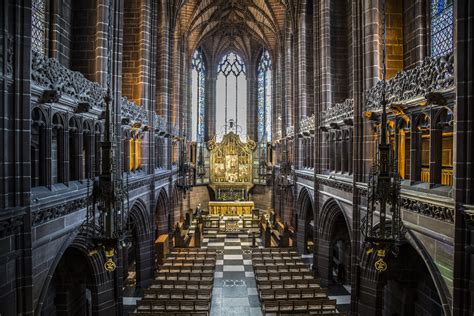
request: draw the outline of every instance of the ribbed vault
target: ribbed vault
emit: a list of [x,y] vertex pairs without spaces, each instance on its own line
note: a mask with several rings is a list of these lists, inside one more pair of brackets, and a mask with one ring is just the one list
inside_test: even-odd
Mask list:
[[250,55],[253,47],[258,46],[265,46],[272,52],[277,45],[278,39],[283,29],[289,12],[286,1],[276,0],[188,0],[182,6],[179,12],[178,27],[188,42],[188,47],[191,52],[199,45],[207,42],[207,48],[212,50],[212,55],[217,56],[228,50],[234,50],[245,58]]

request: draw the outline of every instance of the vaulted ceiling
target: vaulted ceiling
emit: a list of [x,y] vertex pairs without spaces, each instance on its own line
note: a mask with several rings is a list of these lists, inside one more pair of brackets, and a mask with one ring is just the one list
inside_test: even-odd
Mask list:
[[272,52],[277,44],[279,36],[284,28],[285,22],[288,17],[289,5],[286,1],[276,0],[188,0],[181,7],[178,18],[178,26],[183,35],[187,38],[189,50],[193,50],[199,45],[205,44],[212,52],[215,57],[227,50],[235,50],[245,58],[250,55],[252,48],[258,46],[265,46]]

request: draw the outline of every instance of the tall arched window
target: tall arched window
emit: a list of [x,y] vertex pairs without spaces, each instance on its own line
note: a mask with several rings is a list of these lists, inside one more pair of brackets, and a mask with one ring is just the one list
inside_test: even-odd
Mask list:
[[32,50],[42,54],[46,54],[47,48],[47,0],[32,0],[32,31]]
[[240,56],[233,52],[229,52],[222,59],[218,66],[217,76],[216,109],[216,133],[219,140],[228,130],[227,127],[221,130],[221,126],[226,126],[231,119],[239,126],[240,137],[246,138],[247,99],[246,68]]
[[202,141],[204,139],[205,121],[205,93],[206,71],[202,51],[197,49],[193,55],[192,62],[192,113],[193,117],[192,122],[192,140],[198,142]]
[[431,54],[433,57],[446,55],[452,52],[454,47],[453,42],[453,33],[454,15],[453,0],[431,0]]
[[272,87],[271,82],[272,78],[271,65],[271,59],[269,54],[267,50],[264,50],[261,55],[258,64],[257,68],[258,90],[258,104],[257,108],[258,118],[258,140],[261,141],[262,140],[270,142],[271,140],[271,113],[272,109],[271,98]]

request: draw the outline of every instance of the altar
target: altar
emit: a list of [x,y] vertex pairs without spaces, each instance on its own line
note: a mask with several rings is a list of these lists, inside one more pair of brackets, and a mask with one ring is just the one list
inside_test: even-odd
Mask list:
[[220,215],[231,216],[250,215],[254,206],[254,201],[210,201],[208,205],[208,210],[211,215]]

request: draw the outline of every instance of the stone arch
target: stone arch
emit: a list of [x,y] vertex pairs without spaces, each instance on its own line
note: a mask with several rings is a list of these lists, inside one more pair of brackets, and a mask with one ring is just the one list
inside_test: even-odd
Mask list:
[[296,203],[297,212],[295,217],[296,229],[296,245],[300,253],[313,252],[314,247],[311,247],[311,244],[314,244],[314,213],[313,202],[312,197],[307,188],[302,188],[298,196],[298,199]]
[[170,213],[169,200],[165,189],[163,187],[159,192],[156,199],[155,217],[156,237],[162,234],[168,234],[169,232],[171,222],[169,222],[170,218]]
[[138,289],[146,287],[153,276],[153,240],[150,215],[144,202],[138,199],[133,204],[128,214],[127,221],[127,225],[129,232],[128,241],[123,249],[123,261],[124,285],[133,290],[133,288]]
[[451,315],[451,309],[449,304],[450,296],[448,289],[441,275],[428,251],[412,231],[407,228],[406,238],[407,242],[400,246],[399,255],[395,257],[387,257],[388,271],[379,274],[374,267],[377,256],[368,253],[365,244],[361,250],[361,279],[358,313],[365,315],[419,314],[434,315]]
[[321,279],[321,283],[326,285],[334,283],[350,284],[351,262],[351,239],[350,226],[342,207],[337,200],[331,198],[325,202],[321,210],[318,221],[318,240],[317,255],[318,273]]
[[179,218],[181,214],[182,203],[182,199],[180,199],[180,193],[175,183],[173,186],[171,193],[170,206],[169,223],[170,221],[171,227],[171,228],[174,227]]
[[35,310],[35,315],[67,315],[75,313],[85,314],[87,309],[94,315],[100,315],[104,313],[115,314],[114,283],[113,275],[104,269],[105,257],[104,253],[100,251],[92,255],[95,248],[91,236],[95,228],[86,225],[82,230],[77,230],[70,234],[63,243],[48,272],[41,291]]

